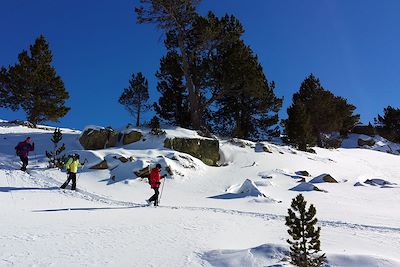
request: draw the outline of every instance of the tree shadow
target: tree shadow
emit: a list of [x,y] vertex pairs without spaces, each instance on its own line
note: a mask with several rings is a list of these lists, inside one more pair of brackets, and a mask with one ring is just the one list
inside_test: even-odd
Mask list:
[[41,188],[37,187],[0,187],[0,192],[4,192],[21,191],[35,191],[33,190],[42,191],[48,191],[57,190],[60,188],[58,187]]

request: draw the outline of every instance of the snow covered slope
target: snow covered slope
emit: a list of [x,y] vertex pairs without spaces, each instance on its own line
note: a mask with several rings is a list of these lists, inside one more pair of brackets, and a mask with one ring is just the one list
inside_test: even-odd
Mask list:
[[[63,129],[64,139],[68,152],[77,152],[92,165],[104,159],[115,163],[114,170],[90,170],[86,167],[78,174],[78,192],[57,189],[66,179],[66,173],[56,169],[48,169],[44,153],[51,148],[51,130],[33,129],[0,122],[0,217],[0,266],[290,266],[287,260],[288,246],[286,242],[288,235],[283,221],[292,198],[300,192],[308,202],[316,205],[321,233],[321,249],[328,255],[328,266],[400,266],[400,211],[397,207],[400,202],[400,156],[367,149],[345,148],[330,150],[316,148],[316,154],[304,153],[283,145],[264,143],[272,154],[256,148],[260,145],[248,141],[238,142],[219,140],[223,163],[222,167],[209,167],[191,156],[164,148],[162,138],[150,136],[144,128],[145,140],[122,147],[93,151],[83,151],[78,141],[79,131]],[[145,179],[137,178],[132,172],[155,162],[171,166],[175,174],[166,178],[160,208],[145,207],[145,200],[153,194]],[[36,151],[30,154],[29,174],[19,171],[19,163],[13,147],[27,136],[31,136],[36,144]],[[171,128],[167,130],[167,136],[198,137],[195,132],[178,128]],[[320,178],[322,174],[329,174],[339,183],[329,183]],[[119,155],[133,160],[126,163],[111,160]],[[306,171],[311,175],[303,177],[299,171]],[[118,177],[114,182],[112,176]]]

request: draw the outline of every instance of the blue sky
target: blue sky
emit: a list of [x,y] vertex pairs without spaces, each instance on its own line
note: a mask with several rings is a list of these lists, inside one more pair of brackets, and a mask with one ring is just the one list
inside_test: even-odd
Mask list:
[[[269,80],[276,82],[276,94],[285,98],[280,118],[286,117],[286,109],[291,103],[292,94],[299,89],[300,84],[310,72],[320,78],[322,85],[336,94],[346,98],[356,106],[363,122],[370,121],[388,105],[399,107],[400,87],[400,1],[340,0],[203,0],[199,10],[203,15],[210,9],[220,16],[226,13],[237,16],[245,27],[244,39],[259,57]],[[159,59],[165,52],[163,44],[163,34],[152,25],[137,25],[134,10],[137,0],[87,0],[83,1],[73,0],[0,0],[0,24],[2,28],[0,36],[0,65],[7,66],[16,62],[18,53],[28,48],[41,33],[46,37],[53,53],[53,64],[70,94],[67,104],[72,109],[57,125],[80,129],[89,124],[120,127],[135,121],[118,102],[118,98],[127,85],[132,72],[143,72],[149,81],[152,101],[157,101],[155,73],[159,66]],[[0,119],[25,119],[24,113],[0,109]],[[154,114],[148,113],[143,119],[147,120]]]

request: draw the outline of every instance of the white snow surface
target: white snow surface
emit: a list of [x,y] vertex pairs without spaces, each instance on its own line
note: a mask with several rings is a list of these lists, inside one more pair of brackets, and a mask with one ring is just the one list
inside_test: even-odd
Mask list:
[[[220,139],[220,147],[224,165],[220,167],[205,166],[201,161],[186,154],[163,148],[163,137],[150,136],[147,129],[140,129],[146,140],[121,147],[92,151],[84,151],[78,141],[80,131],[62,129],[68,153],[78,153],[89,162],[78,173],[77,192],[58,189],[66,177],[65,171],[47,168],[45,151],[52,149],[51,130],[29,128],[0,122],[0,266],[290,266],[288,255],[289,248],[285,218],[292,199],[301,192],[309,204],[314,204],[321,229],[321,249],[327,256],[327,266],[400,266],[400,187],[400,156],[368,149],[346,148],[331,150],[316,148],[316,154],[305,153],[281,144],[264,142],[273,153],[257,152],[254,146],[241,147]],[[145,179],[138,178],[132,172],[157,163],[172,167],[174,174],[164,181],[160,207],[147,207],[144,202],[153,193]],[[37,149],[30,153],[29,173],[19,171],[20,164],[14,150],[15,144],[31,135]],[[339,183],[317,183],[318,188],[324,191],[290,190],[296,187],[307,189],[313,184],[299,182],[297,172],[303,169],[314,175],[325,173],[337,179]],[[198,137],[197,133],[186,129],[170,127],[166,131],[168,137]],[[111,170],[91,170],[87,168],[103,160],[109,161]],[[244,197],[220,197],[227,193],[238,195],[256,190],[267,197],[248,194]],[[119,156],[132,159],[125,164],[117,160]],[[365,183],[369,179],[377,185]]]

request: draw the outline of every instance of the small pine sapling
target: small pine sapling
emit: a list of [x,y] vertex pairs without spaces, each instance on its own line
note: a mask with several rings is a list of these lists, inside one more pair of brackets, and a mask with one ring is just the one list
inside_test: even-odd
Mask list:
[[307,212],[306,207],[307,202],[306,202],[302,194],[300,194],[292,200],[291,207],[288,211],[289,216],[286,216],[286,224],[289,228],[288,232],[292,239],[293,240],[288,239],[287,241],[290,245],[290,251],[291,263],[300,267],[315,267],[322,266],[325,260],[325,254],[321,255],[319,254],[320,250],[320,239],[319,241],[321,227],[315,228],[315,224],[317,223],[316,212],[315,207],[311,204]]
[[58,145],[60,141],[61,141],[63,136],[60,129],[56,128],[54,131],[51,141],[53,142],[54,146],[53,151],[46,151],[46,155],[49,160],[49,164],[48,167],[51,168],[62,168],[66,159],[66,158],[65,154],[61,155],[61,153],[65,150],[65,146],[64,142],[61,146]]
[[150,133],[157,136],[166,134],[166,132],[160,128],[160,122],[157,116],[154,116],[151,120],[149,125],[151,129]]

